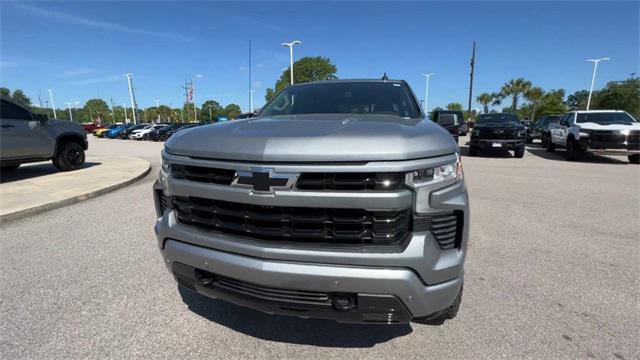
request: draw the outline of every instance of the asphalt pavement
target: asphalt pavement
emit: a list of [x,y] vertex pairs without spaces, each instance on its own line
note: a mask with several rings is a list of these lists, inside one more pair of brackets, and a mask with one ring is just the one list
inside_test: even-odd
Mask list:
[[90,156],[123,155],[146,159],[153,165],[149,176],[127,187],[89,200],[0,225],[0,357],[4,359],[27,358],[275,358],[411,358],[430,359],[559,358],[640,359],[640,245],[640,166],[628,164],[625,158],[591,157],[577,163],[565,161],[561,152],[548,154],[537,145],[529,146],[523,160],[500,154],[462,159],[471,201],[471,238],[466,268],[464,297],[458,318],[439,327],[415,324],[398,326],[352,325],[263,314],[179,290],[163,264],[153,233],[155,218],[151,187],[160,164],[161,143],[97,139],[90,136]]

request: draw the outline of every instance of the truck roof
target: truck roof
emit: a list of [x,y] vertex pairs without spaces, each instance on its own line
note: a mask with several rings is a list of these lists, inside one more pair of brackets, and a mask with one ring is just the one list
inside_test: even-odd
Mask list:
[[335,83],[347,83],[360,82],[383,83],[405,83],[405,80],[397,80],[367,79],[333,79],[329,80],[322,80],[295,84],[292,86],[301,85],[312,84]]

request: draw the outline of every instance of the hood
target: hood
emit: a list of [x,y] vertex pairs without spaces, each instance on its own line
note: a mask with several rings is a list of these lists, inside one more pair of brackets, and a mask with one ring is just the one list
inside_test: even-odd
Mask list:
[[610,130],[615,131],[620,130],[618,131],[625,130],[640,130],[640,123],[637,122],[632,124],[627,125],[623,124],[617,124],[603,125],[591,122],[586,122],[584,123],[576,123],[579,127],[583,129],[594,130]]
[[196,127],[177,132],[165,145],[166,151],[172,154],[198,157],[247,161],[302,162],[332,162],[400,160],[424,158],[450,154],[457,151],[457,145],[449,133],[437,124],[423,119],[407,119],[386,115],[324,115],[261,117],[214,124]]
[[81,124],[77,123],[78,122],[73,121],[54,119],[48,119],[46,123],[48,127],[53,127],[58,130],[71,131],[82,131],[83,134],[85,131]]

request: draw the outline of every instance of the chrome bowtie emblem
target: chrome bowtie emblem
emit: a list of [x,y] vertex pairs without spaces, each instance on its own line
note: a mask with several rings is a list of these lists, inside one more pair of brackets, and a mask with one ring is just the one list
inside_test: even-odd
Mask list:
[[505,131],[503,130],[495,130],[494,133],[497,134],[501,134]]
[[283,190],[292,188],[298,176],[297,174],[287,174],[275,173],[272,168],[251,168],[250,172],[241,170],[237,171],[232,184],[234,186],[251,188],[252,192],[259,193],[272,193],[277,189]]

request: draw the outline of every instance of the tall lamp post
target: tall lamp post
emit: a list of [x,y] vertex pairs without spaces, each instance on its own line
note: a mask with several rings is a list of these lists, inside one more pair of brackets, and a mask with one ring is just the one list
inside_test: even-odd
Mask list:
[[51,102],[51,106],[53,111],[53,117],[56,118],[57,118],[56,111],[53,98],[53,93],[52,89],[48,89],[48,91],[50,95]]
[[298,40],[295,40],[289,43],[282,43],[282,46],[286,46],[289,47],[290,57],[290,84],[292,85],[294,84],[293,75],[293,49],[294,45],[298,44],[302,44],[302,42]]
[[65,103],[68,105],[68,109],[70,117],[70,121],[73,121],[73,117],[71,108],[71,104],[73,103],[70,102]]
[[250,95],[250,113],[253,113],[254,111],[254,102],[253,98],[255,90],[253,89],[252,89],[249,91]]
[[132,73],[127,73],[123,75],[125,75],[127,79],[131,103],[133,123],[137,124],[136,114],[137,110],[133,88],[132,81]]
[[425,90],[424,109],[425,114],[428,114],[428,102],[429,84],[429,80],[431,76],[435,75],[435,73],[429,73],[427,74],[421,74],[422,77],[425,77],[426,81]]
[[594,86],[595,79],[598,65],[598,63],[602,61],[607,61],[611,59],[607,57],[602,57],[604,58],[594,59],[588,59],[584,61],[595,63],[594,64],[594,65],[591,84],[588,99],[586,110],[589,110],[590,106],[591,99]]
[[157,112],[157,123],[160,123],[161,120],[160,115],[160,104],[158,99],[156,99],[157,109],[156,108]]

